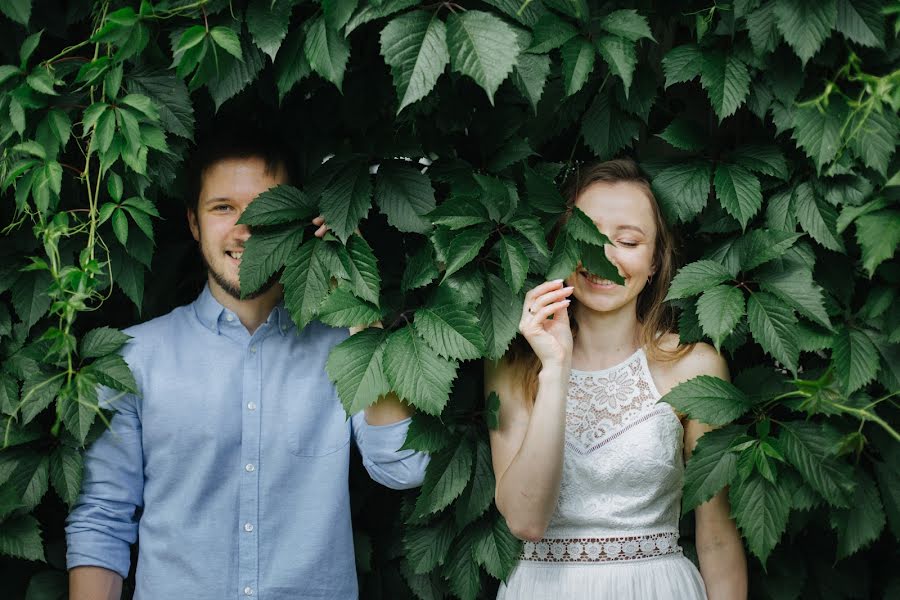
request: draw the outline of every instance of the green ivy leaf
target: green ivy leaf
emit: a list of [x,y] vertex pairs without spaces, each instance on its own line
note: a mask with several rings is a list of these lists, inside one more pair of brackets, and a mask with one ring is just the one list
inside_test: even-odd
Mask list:
[[412,416],[407,432],[406,438],[401,450],[410,449],[433,454],[445,448],[451,443],[453,435],[440,419],[424,413],[418,412]]
[[896,149],[896,141],[900,135],[900,118],[892,112],[874,111],[865,116],[865,113],[858,113],[856,118],[852,120],[850,129],[854,134],[849,141],[856,155],[862,159],[865,165],[875,170],[882,176],[886,176],[890,161]]
[[767,268],[760,271],[757,275],[761,290],[773,294],[808,318],[831,330],[832,326],[825,308],[822,288],[815,283],[811,271],[807,268],[796,266],[790,266],[785,268]]
[[602,92],[596,96],[593,102],[582,120],[581,133],[586,143],[596,156],[602,160],[612,159],[622,148],[628,147],[638,136],[641,124],[613,106],[609,92]]
[[582,36],[578,36],[565,43],[561,48],[562,66],[566,95],[571,96],[580,90],[586,82],[594,67],[597,52],[588,40]]
[[789,44],[800,58],[804,66],[816,54],[830,34],[837,21],[837,10],[835,0],[776,0],[775,7],[776,26]]
[[336,346],[329,355],[326,365],[326,371],[335,386],[345,411],[349,415],[355,414],[376,402],[378,398],[388,393],[390,389],[383,367],[386,333],[380,328],[369,328],[354,334]]
[[736,468],[737,454],[729,450],[745,433],[746,427],[738,425],[731,425],[705,433],[700,437],[690,459],[686,465],[684,477],[684,495],[682,501],[682,514],[686,514],[711,498],[733,480],[737,472]]
[[731,486],[729,495],[734,516],[738,526],[746,539],[750,550],[764,564],[786,529],[790,508],[790,500],[783,488],[770,482],[758,473],[753,473],[747,480],[740,480]]
[[493,577],[503,581],[507,580],[521,553],[522,543],[510,532],[506,523],[502,516],[497,515],[490,526],[479,527],[474,548],[474,554],[476,562],[483,567]]
[[406,326],[392,333],[386,342],[384,361],[384,370],[391,387],[400,397],[422,411],[432,415],[439,415],[447,402],[452,382],[456,376],[457,362],[439,357],[427,343],[414,333],[412,326]]
[[39,521],[31,515],[25,515],[6,520],[0,526],[0,553],[13,557],[35,561],[45,561]]
[[11,290],[13,307],[21,320],[30,328],[46,313],[50,306],[51,300],[48,292],[53,280],[47,271],[26,271],[19,276]]
[[608,258],[603,247],[582,242],[580,245],[580,256],[582,265],[590,274],[595,275],[603,279],[607,279],[620,285],[624,285],[624,278],[618,273],[618,269]]
[[717,351],[720,349],[722,341],[733,331],[744,314],[745,310],[744,295],[738,287],[724,285],[720,285],[704,291],[697,302],[697,312],[699,321],[704,333],[712,339]]
[[328,295],[322,303],[318,310],[318,317],[321,322],[336,327],[351,327],[371,324],[381,319],[381,312],[375,307],[365,301],[358,298],[344,287],[340,286]]
[[717,166],[714,179],[714,183],[717,196],[725,210],[737,219],[743,229],[746,229],[747,224],[759,211],[762,205],[762,194],[759,180],[752,173],[740,166],[721,163]]
[[687,222],[701,212],[707,203],[711,185],[712,166],[708,162],[696,160],[663,169],[652,180],[652,188],[661,205],[667,219],[682,222]]
[[117,351],[132,337],[111,327],[100,327],[90,331],[82,338],[79,355],[83,358],[97,358]]
[[418,4],[418,0],[386,0],[382,2],[368,3],[363,6],[350,18],[345,27],[345,33],[348,37],[351,32],[363,24],[392,15],[405,9]]
[[893,256],[900,241],[900,211],[894,210],[886,210],[860,216],[856,220],[856,238],[862,250],[862,256],[863,266],[871,278],[880,264]]
[[22,390],[22,397],[19,405],[23,425],[27,424],[51,404],[56,397],[64,381],[62,373],[47,373],[39,372],[25,379]]
[[358,225],[361,219],[365,217],[371,207],[372,195],[372,186],[368,167],[364,162],[354,160],[344,167],[337,176],[332,179],[322,194],[321,205],[322,214],[336,236],[345,243]]
[[848,39],[864,46],[883,48],[885,35],[884,24],[884,18],[882,14],[882,4],[876,0],[837,0],[837,13],[835,28]]
[[519,313],[510,308],[520,305],[520,301],[505,282],[501,278],[489,273],[486,276],[486,286],[482,300],[478,310],[479,319],[486,342],[486,356],[494,361],[502,357],[518,330],[518,323]]
[[430,243],[426,243],[407,261],[404,271],[401,283],[401,290],[407,291],[424,286],[430,283],[438,277],[439,273],[435,264],[434,250]]
[[287,262],[281,280],[285,289],[285,305],[300,331],[315,317],[317,310],[328,291],[328,274],[325,261],[325,242],[315,237],[303,243]]
[[497,246],[501,261],[504,278],[514,293],[518,293],[521,289],[525,281],[528,272],[529,260],[520,243],[513,236],[501,236]]
[[707,143],[704,137],[699,130],[697,125],[685,119],[677,118],[668,125],[664,131],[656,135],[667,142],[674,147],[682,150],[691,151],[700,151]]
[[426,11],[418,10],[406,13],[394,19],[382,30],[380,38],[381,52],[392,71],[395,86],[400,102],[397,112],[428,95],[450,61],[446,26],[438,17],[438,11]]
[[548,11],[536,22],[532,30],[531,44],[527,51],[534,53],[543,54],[559,47],[578,35],[578,30],[568,22],[562,19],[554,13]]
[[842,327],[834,337],[833,344],[832,359],[836,375],[843,384],[844,391],[849,395],[874,379],[877,374],[879,366],[878,350],[868,336],[862,331],[848,327]]
[[655,41],[646,18],[633,9],[620,9],[612,12],[600,19],[600,27],[606,31],[634,42],[639,40],[645,38]]
[[693,296],[733,278],[732,274],[723,266],[717,262],[709,260],[699,260],[682,267],[672,281],[666,300],[673,300]]
[[486,441],[480,439],[476,444],[476,450],[474,462],[474,472],[466,487],[455,504],[455,520],[457,528],[463,528],[477,519],[488,510],[494,499],[495,484],[490,447]]
[[746,21],[748,28],[748,33],[754,52],[758,55],[768,54],[776,49],[780,38],[776,24],[775,9],[775,3],[770,3],[762,6],[753,11],[746,16]]
[[514,82],[523,95],[530,103],[535,114],[537,114],[537,106],[543,94],[546,83],[551,70],[551,60],[549,56],[524,52],[519,55],[514,72]]
[[61,498],[68,506],[72,506],[76,501],[81,490],[83,467],[83,460],[82,455],[78,450],[62,443],[50,454],[50,479],[54,488]]
[[422,516],[434,513],[446,507],[462,493],[471,477],[475,453],[472,443],[467,437],[460,437],[457,444],[453,445],[433,455],[426,471],[421,490],[415,505],[415,514]]
[[342,86],[347,63],[350,55],[350,46],[348,41],[338,32],[327,26],[324,14],[315,19],[309,26],[304,42],[305,55],[313,71],[332,83],[340,90]]
[[770,145],[749,144],[739,146],[730,155],[731,160],[745,169],[784,180],[788,179],[789,173],[786,161],[783,154],[777,147]]
[[32,10],[32,0],[8,0],[0,4],[0,11],[12,20],[27,27],[29,22]]
[[602,35],[595,42],[599,53],[609,67],[611,72],[621,79],[624,86],[626,98],[628,97],[628,91],[631,85],[637,61],[636,47],[634,42],[615,35]]
[[549,263],[550,267],[544,278],[549,280],[566,278],[574,272],[581,257],[582,250],[579,242],[563,231],[558,237],[553,248]]
[[137,387],[134,377],[127,364],[122,357],[116,354],[109,354],[99,358],[89,365],[86,370],[98,380],[102,384],[108,387],[121,391],[135,394],[139,393]]
[[481,575],[479,567],[475,559],[472,547],[477,530],[472,526],[464,531],[452,546],[442,573],[449,585],[451,592],[461,600],[476,600],[481,587]]
[[448,250],[444,276],[442,282],[468,264],[476,257],[490,235],[490,229],[486,226],[480,226],[476,225],[462,230],[451,240]]
[[279,103],[283,101],[288,92],[300,81],[311,74],[312,70],[305,53],[305,29],[301,27],[290,31],[283,43],[275,60],[276,85],[279,93]]
[[308,221],[316,214],[317,208],[314,201],[298,189],[290,185],[284,184],[270,188],[258,195],[246,208],[241,215],[238,224],[244,224],[252,226],[265,226]]
[[782,256],[802,235],[783,231],[764,229],[753,229],[745,235],[734,245],[738,256],[739,270],[745,272],[752,270],[766,263]]
[[857,552],[877,539],[884,528],[886,520],[885,514],[879,494],[874,482],[870,476],[864,472],[857,475],[857,486],[850,504],[850,508],[833,510],[831,514],[831,526],[837,533],[838,542],[837,553],[837,559],[841,560]]
[[501,19],[489,13],[476,10],[469,10],[464,12],[451,14],[447,20],[447,38],[452,69],[475,80],[485,90],[492,105],[498,87],[512,71],[520,51],[515,31]]
[[696,45],[688,44],[671,49],[663,59],[662,64],[666,79],[665,87],[667,88],[674,84],[690,81],[700,75],[704,61],[704,55]]
[[794,188],[791,202],[795,214],[801,226],[813,239],[826,248],[839,252],[845,252],[843,242],[836,232],[837,214],[833,207],[821,200],[815,193],[812,186],[809,182],[802,182]]
[[[282,268],[290,257],[297,249],[303,241],[303,229],[299,227],[264,229],[256,230],[245,243],[244,252],[240,266],[241,293],[244,298],[255,293],[266,284],[278,270]],[[249,206],[244,215],[250,210]]]
[[792,137],[815,164],[820,173],[823,166],[834,160],[841,145],[841,132],[847,113],[847,105],[838,98],[833,98],[822,113],[815,107],[799,107],[794,109],[792,122],[793,130]]
[[246,24],[255,44],[274,61],[281,45],[286,36],[293,6],[291,0],[275,0],[271,3],[253,2],[248,4],[246,14]]
[[403,536],[403,546],[405,550],[405,556],[415,574],[426,574],[444,563],[455,536],[456,531],[452,520],[447,517],[426,526],[405,528]]
[[678,412],[687,414],[691,418],[712,425],[725,425],[735,420],[744,414],[750,407],[750,401],[738,388],[728,382],[713,376],[701,375],[679,384],[659,400],[671,405]]
[[374,196],[381,212],[387,216],[388,222],[399,230],[404,232],[427,233],[432,227],[426,215],[435,208],[434,192],[429,177],[410,164],[395,162],[382,163],[377,172]]
[[707,92],[712,105],[720,122],[733,114],[745,101],[749,92],[750,77],[746,64],[734,55],[717,52],[703,54],[701,66],[701,85]]
[[443,304],[431,307],[423,307],[416,311],[413,324],[417,333],[440,355],[446,358],[463,360],[481,358],[485,349],[485,341],[476,316],[469,309],[448,304]]
[[798,338],[796,325],[797,321],[792,309],[773,295],[761,292],[751,294],[747,302],[747,309],[748,321],[753,338],[769,354],[793,372],[797,371],[799,355]]
[[556,215],[563,213],[566,209],[566,202],[561,195],[558,188],[553,181],[541,175],[530,168],[524,169],[525,175],[525,184],[528,202],[531,207],[541,212]]
[[806,482],[832,506],[840,508],[848,508],[852,499],[855,483],[852,470],[849,465],[834,457],[834,453],[837,448],[839,436],[828,425],[802,421],[781,423],[781,432],[778,439],[785,456],[800,473]]

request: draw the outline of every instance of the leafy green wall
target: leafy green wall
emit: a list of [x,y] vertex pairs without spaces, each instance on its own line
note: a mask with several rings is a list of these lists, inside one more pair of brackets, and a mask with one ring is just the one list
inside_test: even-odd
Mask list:
[[[98,382],[128,392],[135,382],[116,352],[125,339],[115,329],[190,300],[203,276],[184,230],[179,169],[190,140],[218,114],[273,116],[294,147],[301,177],[296,186],[266,193],[243,218],[254,226],[241,277],[251,288],[282,268],[288,307],[299,324],[315,318],[340,326],[379,316],[388,328],[355,336],[335,349],[328,366],[346,407],[357,410],[390,388],[419,408],[406,445],[434,453],[422,492],[394,493],[370,484],[356,469],[352,480],[359,570],[364,598],[491,597],[519,549],[495,508],[486,430],[496,422],[497,399],[482,400],[478,359],[500,357],[515,334],[521,294],[535,282],[570,270],[579,256],[597,257],[604,240],[593,225],[574,219],[552,249],[544,239],[563,208],[557,185],[578,163],[634,155],[650,175],[665,213],[680,231],[683,265],[670,291],[684,341],[708,340],[727,353],[735,384],[700,378],[679,387],[668,398],[679,410],[722,427],[702,439],[686,471],[684,544],[691,552],[691,509],[729,483],[733,512],[751,555],[751,595],[760,598],[886,598],[900,595],[896,565],[900,518],[900,437],[896,432],[900,363],[898,160],[898,5],[870,0],[737,0],[732,3],[557,0],[438,2],[407,0],[100,1],[4,0],[0,3],[0,227],[0,424],[0,573],[5,597],[58,598],[64,594],[62,522],[81,482],[81,447],[102,429],[95,389]],[[320,210],[334,228],[334,237],[314,240],[304,223]]]

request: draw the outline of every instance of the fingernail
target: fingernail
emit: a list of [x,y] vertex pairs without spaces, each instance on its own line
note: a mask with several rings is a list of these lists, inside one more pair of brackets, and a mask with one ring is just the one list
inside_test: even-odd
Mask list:
[[563,281],[563,279],[557,279],[552,281],[554,283],[562,283]]

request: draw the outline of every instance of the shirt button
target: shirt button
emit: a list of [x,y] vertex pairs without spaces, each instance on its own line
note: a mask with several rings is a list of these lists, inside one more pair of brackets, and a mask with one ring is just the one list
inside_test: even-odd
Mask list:
[[255,353],[257,351],[257,347],[258,346],[254,345],[250,347],[250,351],[251,353]]
[[255,470],[255,466],[251,463],[249,463],[245,466],[245,470],[248,472],[252,472]]
[[250,524],[249,522],[244,524],[244,530],[247,532],[252,532],[254,528],[254,527],[251,522]]
[[253,589],[250,587],[248,586],[244,588],[243,592],[245,596],[252,596],[253,594]]
[[257,407],[257,405],[255,402],[251,401],[252,402],[248,402],[247,407],[250,411],[255,411]]
[[234,316],[231,314],[227,314],[226,316],[226,320],[229,322],[231,322],[234,320]]

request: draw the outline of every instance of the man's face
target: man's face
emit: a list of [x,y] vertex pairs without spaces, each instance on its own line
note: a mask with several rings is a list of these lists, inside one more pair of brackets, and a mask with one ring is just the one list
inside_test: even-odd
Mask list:
[[[199,243],[202,255],[208,269],[210,285],[214,292],[221,291],[240,301],[239,269],[245,244],[250,236],[248,226],[236,224],[243,211],[256,196],[272,187],[288,182],[286,170],[281,166],[275,171],[267,172],[265,161],[259,157],[223,159],[209,166],[202,175],[201,186],[196,213],[188,209],[188,220],[192,234]],[[274,283],[274,279],[251,297],[257,297],[271,288]]]

